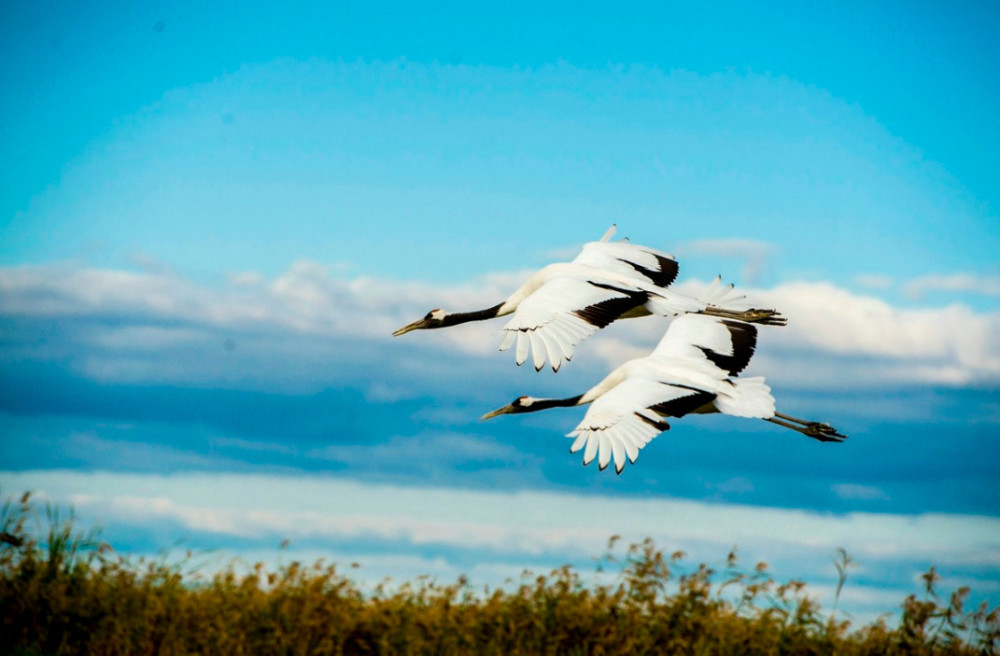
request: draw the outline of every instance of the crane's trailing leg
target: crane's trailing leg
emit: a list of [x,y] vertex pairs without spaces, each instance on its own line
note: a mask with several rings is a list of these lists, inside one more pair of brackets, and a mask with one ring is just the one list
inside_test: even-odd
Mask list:
[[841,442],[849,437],[840,433],[828,423],[802,420],[782,413],[775,412],[774,418],[766,418],[766,421],[794,430],[815,439],[825,442]]
[[697,313],[712,316],[727,318],[752,323],[767,325],[783,326],[787,324],[787,319],[776,310],[752,308],[744,311],[729,310],[713,306],[709,306]]

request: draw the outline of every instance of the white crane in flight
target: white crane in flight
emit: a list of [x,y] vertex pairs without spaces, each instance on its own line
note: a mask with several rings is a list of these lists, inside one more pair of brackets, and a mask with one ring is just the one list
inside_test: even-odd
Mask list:
[[541,399],[524,396],[481,417],[487,419],[503,414],[534,412],[554,407],[566,407],[591,404],[581,422],[568,436],[576,438],[570,452],[584,450],[583,465],[589,464],[596,457],[602,471],[613,459],[616,472],[620,474],[627,460],[634,463],[640,450],[660,433],[670,429],[665,417],[680,417],[694,413],[721,413],[742,417],[758,418],[797,431],[820,441],[840,442],[847,438],[827,423],[802,420],[775,411],[775,399],[763,377],[735,378],[749,363],[756,346],[756,327],[745,322],[694,314],[686,314],[673,320],[660,342],[650,355],[627,362],[613,371],[594,387],[580,395],[562,399]]
[[673,316],[690,312],[770,325],[784,325],[786,321],[777,311],[751,308],[742,310],[723,307],[744,297],[732,294],[732,286],[719,288],[716,283],[703,298],[693,298],[666,289],[676,278],[678,266],[672,255],[650,248],[631,244],[626,241],[610,242],[617,226],[612,225],[600,241],[587,243],[573,261],[548,265],[534,274],[503,302],[483,310],[452,314],[440,309],[431,310],[426,316],[395,331],[392,335],[399,336],[416,329],[434,329],[514,314],[504,327],[505,334],[499,350],[506,350],[515,344],[515,361],[519,366],[526,361],[530,351],[535,369],[540,370],[548,360],[554,372],[572,358],[576,345],[617,319],[652,315]]

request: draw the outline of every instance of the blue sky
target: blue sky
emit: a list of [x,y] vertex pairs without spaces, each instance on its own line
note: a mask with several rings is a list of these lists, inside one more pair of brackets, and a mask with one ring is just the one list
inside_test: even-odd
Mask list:
[[[440,4],[432,10],[300,3],[286,6],[105,3],[99,6],[13,2],[0,9],[0,176],[0,473],[4,493],[31,487],[105,525],[121,551],[148,552],[176,542],[274,560],[281,537],[293,537],[293,553],[361,559],[366,577],[472,573],[488,583],[533,567],[590,562],[611,532],[688,549],[696,559],[720,561],[732,543],[829,593],[832,549],[844,546],[863,564],[852,606],[860,613],[890,612],[913,589],[919,569],[937,563],[954,586],[970,582],[996,603],[1000,598],[1000,498],[998,494],[1000,343],[999,116],[998,9],[991,3],[686,4],[505,6],[502,10]],[[501,301],[534,268],[572,255],[614,222],[634,241],[678,254],[681,290],[695,291],[717,273],[790,316],[788,328],[763,330],[750,375],[766,375],[785,412],[830,421],[853,437],[843,445],[823,445],[747,420],[707,416],[675,422],[621,477],[580,466],[563,436],[579,420],[572,410],[479,423],[478,416],[522,393],[569,396],[588,388],[610,368],[649,349],[666,325],[654,318],[615,325],[586,344],[559,375],[522,370],[497,351],[500,321],[390,338],[392,330],[433,308],[476,309]],[[279,521],[283,514],[317,527],[311,532]]]

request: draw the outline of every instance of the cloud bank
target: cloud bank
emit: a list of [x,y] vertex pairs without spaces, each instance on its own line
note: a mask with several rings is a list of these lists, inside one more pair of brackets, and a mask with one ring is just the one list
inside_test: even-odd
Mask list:
[[[300,379],[319,356],[336,359],[338,344],[359,345],[374,360],[389,345],[405,352],[404,361],[433,360],[448,352],[471,359],[506,358],[495,353],[501,321],[423,332],[393,341],[391,331],[436,306],[454,310],[480,309],[502,300],[527,276],[527,272],[499,273],[456,285],[418,283],[368,277],[348,278],[316,263],[301,261],[271,280],[250,272],[233,274],[218,284],[200,284],[163,270],[133,271],[62,266],[0,268],[0,314],[8,325],[3,357],[9,360],[67,358],[87,376],[109,381],[203,383],[223,380],[233,372],[224,365],[239,356],[253,356],[243,362],[256,377],[282,376],[269,368],[280,358],[284,371],[301,371]],[[822,282],[798,282],[746,291],[750,304],[780,308],[790,319],[786,328],[764,330],[753,369],[777,382],[820,388],[924,384],[991,386],[1000,381],[1000,311],[977,311],[960,304],[937,307],[906,308]],[[619,322],[586,345],[610,367],[647,352],[667,325],[660,319]],[[676,288],[696,295],[704,285],[691,281]]]

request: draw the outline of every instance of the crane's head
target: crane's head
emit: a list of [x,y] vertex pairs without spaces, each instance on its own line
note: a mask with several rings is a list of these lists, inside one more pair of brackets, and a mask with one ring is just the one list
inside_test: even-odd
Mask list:
[[480,420],[486,420],[504,414],[514,414],[534,411],[533,405],[537,399],[529,396],[521,396],[509,404],[482,416]]
[[421,319],[411,323],[395,331],[392,336],[399,336],[411,331],[419,329],[430,329],[442,327],[447,313],[440,309],[434,309],[429,312]]

